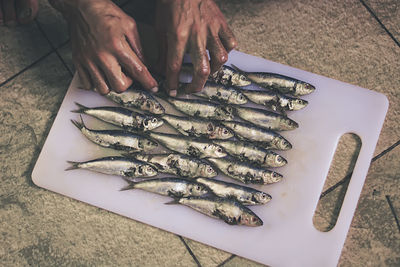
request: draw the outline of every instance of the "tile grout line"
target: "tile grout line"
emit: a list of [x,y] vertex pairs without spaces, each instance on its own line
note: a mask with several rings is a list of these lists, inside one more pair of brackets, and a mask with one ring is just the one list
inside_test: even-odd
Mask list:
[[365,0],[359,0],[360,2],[374,18],[380,25],[384,30],[397,45],[398,46],[400,47],[400,43],[399,42],[393,35],[380,20],[375,14],[372,10],[364,1]]
[[35,18],[35,22],[38,28],[41,32],[44,37],[47,41],[58,57],[61,61],[65,68],[69,73],[72,78],[73,74],[69,68],[68,67],[64,60],[59,53],[57,49],[50,40],[45,32],[42,28],[38,20],[36,19]]
[[182,237],[183,236],[177,235],[183,243],[185,246],[187,250],[192,257],[193,259],[199,267],[201,267],[201,265],[199,261],[191,249]]
[[221,267],[230,261],[237,256],[233,254],[232,255],[219,264],[218,263],[217,267]]
[[[50,55],[54,52],[54,50],[50,50],[49,52],[39,58],[35,61],[18,72],[5,80],[5,81],[0,83],[0,88],[18,76],[23,73],[27,70],[35,65]],[[63,43],[58,47],[56,48],[58,49],[66,44],[69,40]]]
[[395,221],[397,225],[398,230],[400,233],[400,225],[399,220],[396,213],[392,203],[390,199],[390,197],[391,196],[387,195],[385,196],[389,206],[394,217]]
[[[334,185],[329,188],[323,192],[321,194],[319,199],[323,198],[325,196],[329,193],[336,189],[339,186],[343,184],[348,181],[351,177],[353,172],[352,172],[348,174],[342,179]],[[398,141],[386,149],[376,156],[372,158],[371,163],[377,160],[392,150],[400,144],[400,140],[398,140]]]

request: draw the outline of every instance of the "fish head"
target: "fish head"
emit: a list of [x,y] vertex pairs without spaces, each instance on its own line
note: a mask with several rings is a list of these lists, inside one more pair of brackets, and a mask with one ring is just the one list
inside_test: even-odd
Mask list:
[[282,175],[276,172],[272,171],[273,172],[263,172],[262,176],[263,178],[263,183],[266,184],[271,183],[275,183],[281,181],[283,177]]
[[288,106],[290,110],[296,111],[302,109],[308,105],[308,101],[302,99],[296,98],[291,98],[288,102]]
[[207,164],[201,164],[200,169],[201,176],[204,177],[209,178],[214,177],[218,174],[214,168],[211,165]]
[[209,192],[208,188],[204,185],[196,183],[192,183],[188,185],[188,189],[190,197],[191,196],[201,196],[207,194]]
[[308,83],[302,82],[296,84],[296,88],[295,89],[296,95],[304,95],[309,94],[313,92],[314,92],[315,88],[314,86]]
[[272,167],[281,167],[287,164],[287,160],[281,156],[275,153],[272,153],[271,151],[271,153],[267,155],[266,160],[269,166],[270,165]]
[[246,104],[248,100],[247,100],[246,96],[242,93],[240,92],[236,92],[238,93],[233,93],[231,97],[230,96],[230,101],[234,103],[234,104],[243,105],[241,104]]
[[163,121],[162,120],[155,117],[148,117],[143,120],[143,125],[145,130],[151,130],[160,127],[163,123]]
[[226,139],[230,138],[234,136],[234,133],[229,129],[223,126],[216,126],[215,128],[213,137],[215,138],[222,139]]
[[293,120],[289,118],[283,118],[281,119],[282,125],[282,130],[293,130],[299,127],[298,123]]
[[164,108],[159,102],[154,99],[147,99],[145,105],[148,111],[154,114],[163,114],[165,113],[165,109]]
[[258,192],[254,194],[254,197],[258,205],[259,204],[264,204],[270,201],[273,198],[270,195],[264,192]]
[[155,142],[151,140],[146,139],[142,139],[140,140],[139,141],[139,147],[143,149],[143,151],[148,151],[153,149],[157,147],[158,147],[158,143]]
[[157,170],[153,167],[149,165],[145,165],[142,169],[143,176],[148,177],[152,177],[157,175],[158,174]]
[[273,143],[275,143],[275,146],[280,150],[288,150],[292,148],[292,146],[290,142],[281,136],[278,136],[273,139],[275,139]]
[[242,87],[249,85],[252,83],[250,79],[249,79],[244,75],[240,73],[233,73],[231,79],[231,84],[234,85]]
[[214,158],[221,158],[227,156],[227,154],[221,146],[213,144],[211,144],[205,149],[208,150],[212,153],[212,154]]
[[225,120],[232,120],[234,117],[234,108],[231,106],[221,106],[219,107],[220,113],[224,115]]
[[263,225],[263,221],[255,214],[252,212],[244,212],[239,216],[238,220],[237,220],[240,225],[244,225],[254,227],[261,226]]

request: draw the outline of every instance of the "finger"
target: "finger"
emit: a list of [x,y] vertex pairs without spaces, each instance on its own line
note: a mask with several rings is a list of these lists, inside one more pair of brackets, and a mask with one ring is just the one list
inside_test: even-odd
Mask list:
[[94,87],[91,85],[90,78],[90,77],[87,71],[83,66],[79,64],[75,64],[75,67],[77,71],[82,85],[84,89],[89,90],[90,90]]
[[38,1],[36,0],[19,0],[17,1],[16,2],[16,9],[18,22],[21,24],[25,24],[32,21],[36,16],[38,11]]
[[110,91],[111,90],[113,90],[117,92],[122,92],[126,90],[132,83],[131,79],[125,76],[125,75],[122,71],[121,67],[114,56],[109,54],[99,54],[99,56],[98,63],[102,71],[105,75],[106,76]]
[[166,88],[167,92],[172,96],[176,96],[178,88],[180,70],[181,70],[182,63],[185,51],[186,45],[188,41],[188,33],[187,29],[183,30],[177,30],[177,34],[168,36],[167,45],[166,72]]
[[89,61],[88,61],[86,66],[84,67],[87,69],[91,79],[91,83],[93,87],[93,90],[97,91],[99,93],[104,95],[108,93],[109,91],[109,89],[106,83],[103,75],[100,71],[99,69],[93,62]]
[[209,39],[208,46],[208,48],[210,56],[210,61],[211,73],[214,73],[219,70],[222,66],[228,59],[228,54],[221,42],[219,38],[220,37],[214,36]]
[[15,6],[15,1],[13,0],[4,0],[6,1],[2,1],[3,5],[3,12],[5,25],[10,26],[15,26],[17,23],[16,13]]
[[157,83],[153,77],[152,77],[147,68],[132,50],[129,45],[125,40],[122,40],[121,46],[118,50],[118,59],[123,68],[130,77],[134,80],[138,81],[146,90],[150,90],[157,93],[158,89]]
[[193,63],[194,69],[193,78],[191,83],[186,88],[187,92],[197,92],[201,91],[210,73],[210,65],[209,61],[204,44],[197,42],[196,46],[191,45],[191,58]]
[[228,26],[222,26],[219,32],[219,36],[221,40],[223,45],[228,53],[232,50],[237,46],[237,42],[232,31],[230,30]]
[[136,22],[132,19],[131,18],[126,26],[127,28],[126,37],[131,48],[142,62],[145,63],[145,59],[143,51],[141,44]]

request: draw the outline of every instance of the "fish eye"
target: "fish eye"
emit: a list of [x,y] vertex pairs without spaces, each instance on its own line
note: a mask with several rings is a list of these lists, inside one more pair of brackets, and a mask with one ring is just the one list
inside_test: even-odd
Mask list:
[[224,135],[228,134],[228,130],[226,129],[225,129],[223,130],[223,134],[226,134]]
[[156,117],[155,119],[154,117],[152,120],[153,123],[156,123],[157,121]]
[[201,189],[200,186],[196,186],[196,190],[200,191],[199,190]]
[[210,167],[208,167],[207,170],[208,173],[212,173],[213,171],[214,170]]
[[223,150],[219,147],[217,150],[217,152],[221,153],[222,151]]
[[274,172],[272,172],[271,176],[274,178],[278,177],[276,176],[278,175]]
[[256,217],[252,217],[252,221],[255,222],[257,221],[257,218]]
[[151,145],[151,141],[147,141],[147,145]]
[[263,193],[261,196],[262,199],[265,199],[266,197],[265,193],[264,195]]
[[276,160],[277,160],[278,163],[281,163],[282,161],[281,157],[277,156]]

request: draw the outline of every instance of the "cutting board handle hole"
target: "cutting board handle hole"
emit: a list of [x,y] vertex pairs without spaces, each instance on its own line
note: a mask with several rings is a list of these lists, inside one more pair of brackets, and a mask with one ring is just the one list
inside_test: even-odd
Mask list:
[[331,230],[335,227],[347,189],[350,180],[361,148],[361,140],[358,135],[351,133],[346,133],[340,137],[325,183],[313,217],[313,224],[316,229],[322,232],[327,232]]

